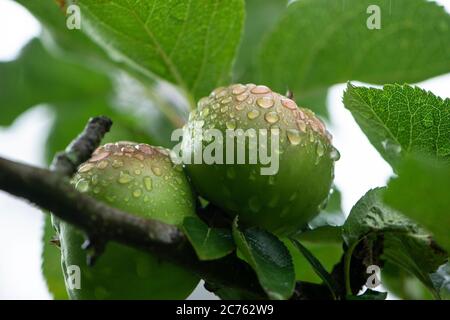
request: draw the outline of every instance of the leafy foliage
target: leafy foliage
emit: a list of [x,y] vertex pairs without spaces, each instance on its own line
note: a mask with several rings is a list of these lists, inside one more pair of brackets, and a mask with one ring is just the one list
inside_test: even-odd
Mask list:
[[233,237],[238,248],[247,262],[251,265],[257,275],[261,285],[271,299],[288,299],[292,294],[294,289],[295,277],[294,269],[291,257],[285,245],[276,237],[268,232],[256,227],[252,227],[243,231],[239,229],[236,217],[233,227]]
[[243,36],[237,56],[234,68],[234,77],[237,82],[253,82],[256,76],[257,69],[256,62],[254,58],[259,52],[264,35],[271,30],[276,23],[281,14],[286,10],[288,1],[286,0],[246,0],[245,3],[246,15]]
[[356,87],[349,84],[344,95],[344,104],[352,113],[356,120],[371,142],[384,158],[396,169],[402,156],[409,153],[422,153],[446,160],[450,160],[450,103],[450,99],[442,99],[419,88],[406,85],[387,85],[380,89]]
[[292,241],[295,246],[302,254],[308,261],[313,268],[315,272],[323,281],[329,289],[335,300],[337,296],[335,291],[336,285],[334,280],[321,263],[308,249],[301,244],[298,240],[292,239]]
[[244,5],[242,0],[218,1],[183,0],[132,2],[121,0],[81,0],[76,2],[83,11],[87,33],[107,50],[110,54],[117,55],[120,59],[133,66],[161,77],[181,87],[196,99],[205,95],[229,78],[229,70],[238,44],[243,23]]
[[[283,91],[289,88],[300,97],[313,91],[326,89],[333,84],[345,82],[350,79],[379,84],[394,82],[414,82],[450,71],[450,48],[447,44],[450,36],[450,18],[443,8],[425,0],[398,0],[394,2],[379,0],[349,0],[345,1],[319,0],[304,0],[291,3],[286,11],[264,43],[259,57],[258,68],[260,75],[260,81],[269,85],[275,90]],[[367,27],[366,21],[369,17],[366,11],[371,4],[379,6],[381,14],[381,28],[372,30]]]
[[[321,0],[237,0],[164,0],[135,1],[117,0],[80,0],[58,1],[41,1],[17,0],[41,22],[44,34],[29,43],[15,61],[0,63],[0,126],[8,125],[25,110],[43,103],[53,110],[55,118],[46,146],[47,161],[79,133],[88,118],[103,113],[114,119],[113,129],[105,141],[130,140],[171,147],[170,134],[174,128],[183,126],[189,105],[192,109],[198,100],[215,88],[233,81],[264,83],[280,93],[292,90],[298,103],[327,118],[326,101],[328,88],[333,84],[354,80],[378,84],[392,83],[378,89],[348,86],[343,98],[345,104],[371,142],[399,175],[389,182],[389,188],[371,190],[355,205],[346,221],[340,202],[340,193],[336,188],[328,204],[306,229],[294,237],[294,244],[257,228],[243,228],[234,223],[233,227],[213,227],[198,218],[185,218],[183,230],[201,260],[212,260],[226,256],[235,250],[255,271],[261,285],[270,299],[289,299],[294,291],[295,280],[326,284],[332,291],[336,284],[334,271],[345,258],[351,258],[355,246],[362,246],[365,264],[381,264],[387,287],[400,297],[408,299],[432,297],[450,299],[448,254],[450,250],[449,219],[450,100],[402,83],[411,83],[450,71],[450,16],[435,3],[424,0],[349,0],[343,1]],[[50,290],[57,299],[67,299],[60,267],[59,250],[48,244],[54,233],[47,218],[44,237],[43,271]],[[80,5],[82,13],[82,30],[67,30],[64,11],[71,2]],[[368,5],[378,5],[381,10],[381,28],[372,30],[367,27]],[[221,298],[256,298],[229,288],[206,284]],[[349,295],[348,300],[385,299],[387,295],[369,289],[359,296]]]
[[[433,299],[433,296],[429,290],[413,275],[407,271],[390,262],[386,262],[383,267],[381,275],[382,275],[381,280],[383,285],[388,291],[392,293],[397,297],[408,300],[429,300]],[[435,285],[436,289],[438,287]]]
[[[112,89],[108,78],[99,73],[81,65],[63,60],[49,55],[38,40],[33,40],[23,49],[19,58],[13,62],[0,63],[0,104],[2,108],[2,116],[0,120],[0,125],[8,125],[20,114],[32,106],[45,103],[50,104],[64,103],[76,100],[82,102],[108,93]],[[90,78],[89,82],[81,81]]]
[[[437,242],[450,252],[450,234],[448,229],[450,225],[450,215],[448,211],[450,207],[450,200],[448,196],[448,190],[450,190],[450,166],[430,159],[408,157],[401,165],[399,169],[399,177],[391,180],[385,196],[386,202],[394,208],[399,210],[409,217],[420,223],[432,232]],[[419,201],[411,201],[411,199],[416,199]]]
[[350,248],[363,239],[367,240],[368,259],[367,266],[373,264],[378,264],[376,252],[381,249],[382,255],[381,257],[401,267],[415,275],[421,282],[436,294],[437,294],[430,277],[430,274],[436,271],[438,267],[446,261],[447,257],[445,251],[436,245],[430,234],[416,223],[384,204],[382,200],[382,194],[384,189],[380,188],[369,191],[366,195],[361,198],[353,208],[343,228],[343,237]]
[[220,258],[232,252],[235,248],[231,233],[228,229],[222,228],[212,228],[210,227],[200,219],[196,217],[187,217],[183,223],[183,229],[186,236],[188,237],[200,260],[211,260]]

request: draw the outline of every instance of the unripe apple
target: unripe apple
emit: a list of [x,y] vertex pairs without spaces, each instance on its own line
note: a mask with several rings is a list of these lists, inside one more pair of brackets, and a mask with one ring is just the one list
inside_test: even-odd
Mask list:
[[[175,225],[180,225],[185,217],[194,215],[194,197],[182,168],[172,163],[166,149],[128,142],[109,143],[97,149],[88,161],[80,166],[72,181],[78,191],[84,192],[97,199],[129,213]],[[86,265],[86,252],[81,248],[84,238],[80,231],[67,223],[60,222],[58,226],[62,253],[62,266],[69,297],[73,299],[184,299],[190,294],[199,281],[197,277],[183,269],[163,261],[148,253],[116,243],[109,243],[105,251],[98,259],[94,266],[90,267]]]
[[[237,84],[216,89],[207,97],[201,99],[196,110],[191,113],[189,121],[184,128],[182,152],[192,183],[199,194],[224,210],[233,217],[239,214],[240,222],[255,226],[259,226],[282,236],[293,234],[305,226],[316,215],[327,200],[334,175],[334,163],[339,157],[338,151],[332,146],[331,137],[324,125],[311,110],[298,107],[294,101],[263,86]],[[271,145],[257,145],[256,152],[265,151],[272,154],[274,163],[278,159],[278,170],[268,174],[269,163],[263,164],[260,157],[256,163],[251,163],[248,155],[256,149],[248,143],[245,146],[246,160],[244,164],[239,164],[236,156],[233,163],[226,162],[226,153],[232,150],[237,154],[237,142],[231,150],[226,141],[227,130],[236,132],[239,128],[245,132],[249,129],[254,129],[259,140],[267,134]],[[217,141],[207,134],[208,129],[218,129],[222,134],[223,164],[204,161],[195,163],[195,155],[201,145],[204,158],[209,145]],[[272,149],[271,138],[278,139],[279,146]],[[202,131],[200,144],[195,142],[200,127]],[[254,133],[249,132],[243,136],[254,138]]]

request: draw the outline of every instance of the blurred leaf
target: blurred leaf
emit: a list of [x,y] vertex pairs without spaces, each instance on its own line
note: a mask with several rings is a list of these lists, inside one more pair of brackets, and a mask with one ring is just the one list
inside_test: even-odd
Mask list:
[[[234,82],[251,83],[258,80],[257,59],[256,59],[261,48],[264,37],[270,33],[284,12],[286,11],[288,2],[287,0],[246,0],[246,15],[244,33],[234,67]],[[309,108],[324,118],[328,118],[328,114],[326,102],[328,88],[305,92],[298,92],[286,84],[285,87],[279,89],[282,94],[286,93],[288,89],[292,89],[298,104],[303,107]]]
[[349,248],[353,248],[364,237],[367,241],[366,253],[369,258],[367,264],[373,264],[372,261],[376,261],[377,248],[381,247],[382,259],[389,261],[403,268],[407,271],[413,274],[436,296],[438,294],[434,287],[429,274],[435,272],[438,267],[446,261],[447,257],[446,253],[441,248],[437,246],[429,233],[414,222],[393,209],[386,206],[382,201],[382,193],[386,190],[382,188],[378,188],[369,191],[358,201],[352,209],[343,229],[343,236]]
[[[326,204],[325,208],[312,220],[308,224],[311,229],[316,229],[320,227],[332,227],[342,226],[346,220],[346,216],[343,212],[341,205],[341,194],[337,187],[333,186]],[[333,228],[330,228],[331,231]],[[334,228],[335,229],[340,229],[338,228]]]
[[112,88],[108,77],[83,66],[54,57],[44,50],[39,40],[34,39],[23,49],[19,58],[13,61],[0,64],[0,107],[2,111],[0,119],[0,125],[8,125],[19,115],[30,107],[43,103],[61,103],[74,100],[81,102],[98,96],[107,95]]
[[175,109],[174,105],[163,96],[162,92],[157,83],[150,84],[140,81],[127,73],[123,72],[116,72],[114,78],[114,96],[112,100],[115,107],[114,109],[121,119],[127,120],[131,128],[138,132],[144,133],[150,138],[142,141],[155,145],[167,147],[172,147],[176,142],[169,140],[174,129],[178,127],[182,127],[185,121],[182,115]]
[[23,6],[36,18],[37,18],[43,27],[43,34],[42,38],[45,45],[50,48],[62,49],[65,57],[70,56],[76,56],[83,59],[80,63],[90,62],[90,66],[97,67],[99,63],[104,63],[108,58],[105,52],[93,42],[80,30],[75,29],[71,30],[66,27],[66,8],[60,7],[56,0],[42,0],[38,1],[22,0],[15,0]]
[[[432,233],[438,244],[442,246],[450,253],[450,234],[449,230],[450,222],[450,200],[449,196],[450,184],[450,166],[433,160],[420,157],[408,157],[400,164],[398,178],[391,179],[389,186],[385,194],[385,199],[386,203],[413,219],[428,229]],[[445,130],[444,126],[440,131]],[[450,101],[448,107],[450,110]]]
[[342,231],[342,226],[336,226],[324,225],[311,230],[307,230],[297,234],[294,238],[300,241],[305,241],[313,243],[339,244],[343,244]]
[[450,300],[450,262],[447,262],[447,263],[439,267],[439,268],[435,274],[434,272],[431,276],[434,285],[439,292],[442,299],[446,300]]
[[224,2],[219,0],[209,1],[196,0],[186,1],[179,0],[163,1],[158,0],[133,2],[122,0],[79,0],[75,3],[80,6],[83,16],[83,28],[89,35],[112,55],[119,57],[125,62],[143,71],[149,71],[181,87],[197,99],[207,94],[218,85],[228,81],[232,61],[240,38],[244,15],[244,5],[242,0],[232,0]]
[[274,235],[260,228],[252,227],[243,231],[239,230],[236,218],[233,224],[233,237],[239,250],[250,265],[255,271],[258,277],[260,284],[268,295],[270,299],[279,300],[288,299],[293,293],[295,282],[295,274],[291,256],[285,245]]
[[244,32],[234,67],[234,81],[245,83],[249,82],[251,83],[256,81],[255,66],[255,57],[256,57],[263,38],[273,27],[282,13],[286,10],[288,1],[286,0],[245,0],[245,10],[246,14],[245,21]]
[[296,239],[291,240],[294,245],[308,261],[311,266],[317,275],[319,276],[329,289],[335,300],[338,296],[334,289],[338,287],[337,286],[334,280],[318,259],[305,247]]
[[341,193],[338,188],[334,185],[333,184],[328,201],[324,210],[331,213],[336,212],[343,212],[342,208],[341,199],[342,198]]
[[55,116],[55,120],[50,130],[45,148],[46,160],[50,163],[56,152],[64,150],[67,146],[83,129],[90,117],[98,115],[105,115],[109,117],[113,120],[113,125],[110,131],[105,137],[102,143],[121,141],[135,141],[145,143],[151,143],[152,139],[144,133],[138,130],[132,128],[138,124],[134,123],[125,116],[112,110],[110,105],[105,101],[101,99],[97,100],[85,101],[81,103],[76,102],[60,104],[54,106]]
[[380,292],[369,289],[366,289],[366,291],[360,295],[354,296],[347,296],[346,299],[349,300],[385,300],[387,296],[387,292]]
[[[317,229],[303,233],[296,237],[321,263],[327,272],[331,272],[335,264],[339,262],[343,253],[342,244],[343,240],[338,241],[334,239],[334,237],[329,238],[329,233],[324,238],[320,238],[320,233],[315,233],[324,227],[322,227]],[[316,273],[306,258],[294,247],[290,241],[284,241],[291,254],[295,269],[296,280],[297,280],[320,284],[322,280]],[[315,237],[316,234],[319,237]],[[310,238],[311,235],[313,239]]]
[[396,265],[389,262],[386,262],[382,270],[382,283],[385,288],[390,292],[402,299],[409,300],[429,300],[434,299],[430,292],[418,279],[408,272],[404,270]]
[[[350,79],[379,84],[394,82],[416,82],[450,71],[450,47],[447,42],[450,37],[450,17],[443,8],[432,2],[424,0],[398,0],[394,1],[374,0],[348,0],[344,1],[324,0],[304,0],[291,3],[285,13],[264,42],[258,60],[259,80],[277,91],[284,92],[288,86],[300,102],[302,97],[325,90],[333,84],[345,82]],[[379,6],[381,13],[381,29],[368,29],[366,22],[371,15],[366,12],[370,4]]]
[[59,248],[55,245],[50,242],[55,237],[56,233],[51,223],[50,215],[46,215],[45,220],[44,235],[43,240],[42,265],[42,269],[48,288],[54,299],[59,300],[67,300],[68,298],[65,285],[64,278],[61,267],[61,252]]
[[194,248],[200,260],[211,260],[218,259],[227,255],[232,252],[235,248],[231,232],[230,230],[223,228],[212,228],[197,217],[188,217],[185,218],[182,226],[185,234]]
[[357,122],[369,139],[372,144],[396,171],[402,156],[409,153],[422,153],[450,161],[450,99],[442,99],[422,89],[405,85],[386,85],[381,89],[358,87],[349,84],[344,94],[344,104],[352,113]]
[[327,119],[329,118],[329,114],[327,108],[327,104],[328,88],[320,88],[322,89],[301,92],[299,91],[293,91],[294,97],[299,106],[308,108],[318,114],[320,118]]

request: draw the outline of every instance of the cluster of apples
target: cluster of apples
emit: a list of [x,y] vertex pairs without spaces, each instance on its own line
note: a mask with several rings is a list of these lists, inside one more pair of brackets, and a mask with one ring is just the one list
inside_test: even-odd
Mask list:
[[[195,215],[196,196],[200,196],[221,208],[232,217],[238,215],[241,223],[248,226],[258,226],[283,237],[297,232],[316,216],[327,200],[334,175],[334,163],[339,157],[337,150],[332,146],[331,137],[324,125],[310,110],[298,107],[294,101],[271,90],[266,86],[250,84],[236,84],[216,89],[207,97],[201,99],[196,110],[192,112],[184,129],[186,135],[193,134],[194,123],[200,123],[203,128],[216,129],[224,133],[228,130],[254,130],[277,136],[278,145],[275,151],[279,160],[277,172],[269,175],[260,174],[263,163],[207,163],[175,164],[171,159],[169,150],[144,144],[129,142],[110,143],[98,148],[87,162],[81,165],[73,179],[76,189],[129,213],[179,226],[185,217]],[[199,280],[197,276],[146,253],[115,243],[109,244],[104,253],[93,267],[87,267],[85,260],[85,253],[81,248],[83,237],[80,231],[61,221],[58,226],[62,253],[62,268],[67,277],[67,266],[78,265],[81,269],[81,289],[68,289],[70,298],[77,299],[184,299],[192,292]],[[183,152],[189,156],[193,156],[194,149],[184,143]]]

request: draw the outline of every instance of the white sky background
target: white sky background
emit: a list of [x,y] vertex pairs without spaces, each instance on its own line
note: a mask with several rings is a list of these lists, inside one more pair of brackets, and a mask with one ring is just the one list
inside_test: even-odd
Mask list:
[[[50,299],[40,268],[41,243],[43,220],[42,213],[26,203],[0,191],[0,299]],[[335,182],[342,192],[344,213],[348,214],[352,206],[368,189],[384,185],[392,172],[391,168],[379,155],[356,124],[351,115],[344,107],[341,101],[345,84],[334,85],[329,91],[328,105],[333,121],[330,129],[334,137],[334,143],[341,153],[341,158],[336,164],[336,173]],[[48,131],[52,122],[52,114],[44,107],[37,107],[30,110],[18,118],[12,126],[7,128],[0,128],[0,156],[40,166],[44,166],[43,149]],[[26,10],[9,0],[0,0],[0,62],[14,59],[24,44],[40,32],[40,25]],[[418,84],[422,88],[426,89],[442,97],[450,97],[450,73]],[[450,0],[439,0],[438,3],[445,6],[450,13]],[[193,298],[207,297],[202,290],[197,290]]]

